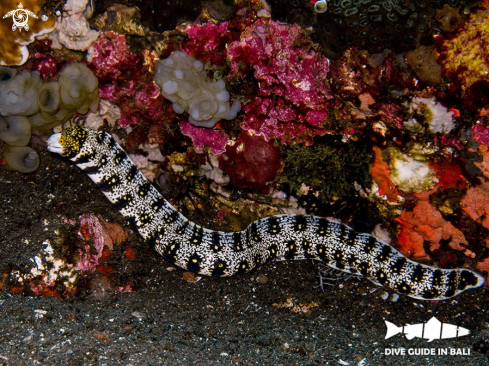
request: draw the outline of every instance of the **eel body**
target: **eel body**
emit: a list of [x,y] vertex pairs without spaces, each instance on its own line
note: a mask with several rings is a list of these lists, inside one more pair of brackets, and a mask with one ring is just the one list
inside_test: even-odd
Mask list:
[[118,210],[135,226],[142,237],[164,258],[178,266],[196,274],[223,277],[246,273],[267,262],[276,259],[317,259],[338,270],[362,275],[380,286],[386,286],[398,292],[417,299],[444,300],[458,295],[464,291],[482,286],[486,280],[482,275],[467,269],[441,269],[412,261],[388,244],[366,233],[357,233],[343,223],[319,217],[304,215],[277,215],[258,220],[242,231],[236,232],[213,231],[202,227],[188,220],[166,201],[137,168],[117,142],[107,132],[90,130],[79,126],[68,128],[48,139],[48,150],[70,159],[91,178]]

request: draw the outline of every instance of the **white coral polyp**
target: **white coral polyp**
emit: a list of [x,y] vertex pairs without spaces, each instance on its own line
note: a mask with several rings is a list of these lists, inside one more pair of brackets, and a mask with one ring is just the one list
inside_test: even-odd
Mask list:
[[176,51],[168,58],[157,62],[156,67],[155,83],[160,87],[163,96],[167,99],[173,102],[173,108],[176,113],[182,113],[185,111],[189,113],[189,122],[198,127],[203,127],[212,128],[219,120],[223,119],[230,120],[236,118],[237,114],[241,110],[241,105],[239,101],[234,101],[230,107],[229,103],[230,95],[226,89],[226,85],[223,78],[215,82],[209,81],[207,75],[201,62],[180,51]]

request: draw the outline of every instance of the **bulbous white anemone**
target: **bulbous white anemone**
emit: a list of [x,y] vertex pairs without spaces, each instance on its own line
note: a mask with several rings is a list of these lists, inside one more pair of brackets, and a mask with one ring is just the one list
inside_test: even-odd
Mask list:
[[203,63],[180,51],[175,51],[169,58],[158,61],[156,67],[155,83],[161,88],[162,95],[173,103],[174,112],[178,113],[189,112],[189,122],[196,126],[211,128],[221,119],[231,120],[236,117],[241,108],[240,101],[234,101],[232,105],[229,104],[230,95],[226,88],[226,84],[223,79],[215,81],[209,81]]

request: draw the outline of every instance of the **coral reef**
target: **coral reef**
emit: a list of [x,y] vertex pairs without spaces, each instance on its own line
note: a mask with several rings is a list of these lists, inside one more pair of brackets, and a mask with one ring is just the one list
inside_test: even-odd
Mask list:
[[77,258],[74,264],[75,269],[86,271],[93,271],[97,270],[104,273],[108,273],[108,267],[104,265],[103,261],[110,255],[110,251],[114,249],[114,247],[127,239],[127,236],[123,228],[116,224],[107,222],[102,219],[91,215],[79,217],[79,232],[84,239],[85,243],[82,247],[78,247],[78,254],[73,254],[73,258]]
[[[48,23],[32,17],[29,32],[4,32],[16,40],[24,36],[33,41],[35,32],[45,32],[60,12],[55,31],[28,47],[31,54],[23,68],[0,67],[0,166],[30,173],[40,164],[36,151],[27,146],[43,139],[42,134],[53,128],[60,129],[92,110],[78,122],[95,129],[109,130],[147,178],[159,183],[164,195],[184,213],[224,229],[243,229],[243,225],[269,214],[286,213],[333,216],[364,232],[382,224],[383,232],[404,255],[445,266],[455,265],[487,271],[489,196],[489,115],[487,69],[488,0],[469,11],[454,7],[458,1],[436,0],[428,4],[417,1],[374,3],[279,0],[256,1],[204,0],[188,4],[179,0],[166,2],[126,0],[117,5],[107,0],[97,1],[96,10],[88,0],[71,0],[63,4],[49,0],[39,12],[49,15]],[[91,213],[73,222],[69,240],[46,245],[31,273],[15,274],[24,281],[12,291],[47,296],[74,296],[84,286],[102,291],[132,289],[124,280],[116,281],[118,254],[135,261],[144,253],[118,246],[102,235],[110,225]],[[8,41],[0,45],[1,57],[17,57],[15,64],[26,61],[28,49],[18,44],[15,52]],[[6,1],[0,8],[8,12],[19,5]],[[43,2],[29,1],[23,8],[41,7]],[[10,18],[2,24],[12,25]]]
[[309,147],[303,145],[283,146],[281,150],[285,165],[281,180],[289,184],[291,189],[297,192],[301,190],[302,185],[306,183],[313,191],[318,192],[317,196],[321,199],[327,200],[333,197],[339,198],[348,197],[355,194],[354,182],[364,187],[368,186],[370,182],[369,168],[372,155],[368,146],[364,143],[343,143],[336,137],[325,136],[321,138],[316,138],[313,145]]
[[469,20],[463,25],[461,30],[455,35],[447,39],[441,40],[438,47],[440,52],[439,61],[441,63],[443,74],[451,79],[451,89],[454,90],[460,89],[462,95],[468,92],[474,83],[487,79],[487,71],[489,68],[489,62],[487,56],[489,53],[489,16],[487,10],[489,7],[489,1],[483,0],[480,5],[480,9],[470,14]]
[[229,140],[229,136],[221,130],[208,129],[200,128],[193,126],[190,122],[182,121],[180,125],[182,133],[187,136],[191,138],[194,146],[198,149],[202,149],[206,146],[210,147],[211,154],[218,155],[222,153],[226,150],[226,145]]
[[68,0],[64,6],[63,9],[67,16],[60,17],[57,22],[55,31],[54,31],[49,34],[49,38],[52,42],[52,49],[61,49],[65,47],[72,50],[86,51],[91,44],[96,40],[99,35],[97,31],[91,29],[87,20],[92,14],[91,5],[88,5],[88,0]]
[[[489,229],[489,183],[485,182],[479,186],[469,189],[466,196],[461,200],[461,207],[464,212],[473,220],[478,222],[485,228]],[[486,239],[486,245],[489,245],[489,239]]]
[[390,148],[388,152],[389,156],[389,160],[390,178],[400,191],[407,193],[419,192],[427,190],[433,186],[434,186],[434,173],[427,161],[421,160],[409,155],[401,153],[397,148]]
[[406,54],[406,61],[411,68],[416,73],[417,77],[428,85],[437,85],[442,82],[441,67],[437,62],[437,57],[436,48],[433,46],[420,46]]
[[[125,37],[111,31],[108,32],[103,32],[98,40],[92,44],[88,50],[87,60],[92,67],[92,70],[101,82],[110,81],[119,79],[133,67],[139,67],[137,57],[131,53],[126,41]],[[108,94],[106,92],[102,91],[102,95]]]
[[372,54],[382,52],[385,48],[398,52],[404,52],[415,48],[420,45],[430,46],[433,42],[434,21],[437,11],[447,5],[451,7],[458,7],[461,2],[440,0],[430,2],[418,1],[387,1],[376,3],[347,2],[341,1],[293,1],[269,0],[272,11],[272,19],[290,23],[296,22],[305,28],[309,26],[314,27],[314,40],[321,45],[327,57],[337,59],[346,48],[355,47],[367,50]]
[[163,60],[157,62],[156,66],[155,83],[160,87],[163,96],[173,102],[172,106],[176,113],[182,113],[185,111],[189,113],[189,122],[196,126],[209,128],[214,127],[217,122],[222,119],[230,120],[236,118],[237,114],[241,110],[241,105],[239,101],[235,101],[229,106],[230,95],[226,88],[224,80],[220,79],[214,82],[207,81],[207,74],[203,69],[203,63],[180,51],[175,51],[171,56]]
[[391,202],[397,202],[398,198],[400,194],[392,180],[391,175],[391,171],[388,163],[384,159],[382,150],[378,147],[374,147],[374,160],[372,164],[371,175],[375,187],[371,190],[377,192],[380,196],[384,196]]
[[89,62],[89,66],[100,81],[99,95],[102,100],[104,99],[120,107],[121,116],[118,123],[124,127],[134,127],[125,145],[129,147],[133,145],[131,141],[135,139],[135,146],[145,142],[152,143],[163,141],[163,126],[166,121],[174,121],[175,113],[172,109],[170,104],[166,102],[157,86],[153,81],[154,64],[155,54],[147,51],[140,53],[132,53],[125,36],[110,31],[101,33],[100,37],[89,48],[87,58]]
[[227,147],[225,152],[219,158],[219,166],[230,178],[230,183],[234,186],[240,188],[247,188],[266,193],[270,190],[278,173],[283,167],[279,148],[274,146],[273,143],[265,141],[261,136],[255,136],[244,130],[238,137],[234,145]]
[[213,65],[220,66],[226,61],[225,56],[227,52],[227,45],[236,40],[239,39],[239,33],[229,30],[229,22],[224,22],[217,24],[208,21],[206,24],[196,24],[186,29],[185,31],[188,36],[187,40],[183,42],[181,47],[182,51],[198,60],[203,62],[210,61]]
[[257,82],[253,95],[249,96],[250,102],[244,105],[243,128],[264,136],[267,141],[277,138],[284,143],[292,143],[303,142],[311,145],[313,136],[324,135],[328,130],[328,100],[332,98],[327,77],[329,63],[326,58],[310,48],[310,40],[298,25],[280,24],[273,21],[260,19],[241,34],[240,40],[229,45],[227,53],[230,65],[231,77],[243,79],[250,73]]
[[[427,126],[428,130],[432,133],[439,133],[446,134],[450,132],[455,126],[453,122],[454,111],[449,111],[442,105],[433,98],[423,98],[415,97],[410,104],[410,111],[416,111],[417,114],[423,117],[422,123]],[[424,132],[424,127],[416,118],[412,118],[404,123],[404,126],[411,131],[417,133]]]

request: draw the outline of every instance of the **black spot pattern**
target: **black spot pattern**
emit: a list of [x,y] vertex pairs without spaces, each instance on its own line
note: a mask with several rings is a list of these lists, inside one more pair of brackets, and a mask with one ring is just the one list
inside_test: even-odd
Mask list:
[[299,215],[295,217],[295,219],[294,230],[298,232],[302,232],[306,230],[307,230],[307,220],[305,216]]
[[184,222],[179,226],[175,229],[175,233],[178,235],[183,235],[185,232],[190,223],[187,219],[185,222]]
[[126,155],[124,151],[120,149],[118,149],[114,157],[114,162],[116,166],[120,166],[125,159],[127,155]]
[[191,272],[195,273],[199,273],[201,267],[200,267],[202,262],[202,258],[199,254],[195,253],[189,257],[189,258],[187,262],[187,269]]
[[[108,134],[78,127],[65,129],[59,138],[59,144],[63,143],[63,155],[68,156],[86,171],[93,172],[89,175],[120,212],[136,227],[143,238],[170,262],[191,272],[213,276],[228,276],[247,273],[271,259],[298,259],[311,258],[321,260],[333,267],[353,273],[359,273],[376,283],[387,286],[416,299],[448,299],[466,290],[482,286],[484,278],[475,272],[465,269],[440,269],[411,261],[389,245],[366,234],[358,234],[342,223],[317,217],[298,215],[279,215],[256,221],[243,231],[229,233],[205,229],[191,222],[178,213],[163,197],[156,192],[123,151]],[[375,23],[375,19],[370,17],[368,21]]]
[[212,276],[215,277],[222,277],[225,273],[228,267],[226,261],[222,260],[217,260],[214,264],[212,269],[211,272]]
[[381,253],[376,257],[377,261],[383,263],[388,261],[391,255],[392,251],[391,247],[387,246],[384,246],[381,251]]
[[87,166],[81,169],[88,175],[93,175],[98,173],[100,169],[99,168],[99,167],[95,165],[96,166]]
[[396,274],[398,274],[400,273],[407,262],[407,259],[403,257],[398,259],[392,264],[391,269],[391,271]]
[[166,259],[172,263],[175,263],[178,257],[178,252],[181,246],[179,241],[174,240],[170,240],[167,245],[164,252],[162,253]]
[[277,258],[278,250],[278,246],[275,244],[271,244],[267,249],[268,254],[268,258],[267,261],[273,260],[273,259]]
[[196,225],[194,225],[194,230],[190,239],[190,245],[197,246],[198,246],[202,244],[203,233],[203,229],[200,227]]
[[250,266],[247,260],[243,260],[238,264],[236,272],[237,275],[246,273],[247,272],[250,270]]
[[137,175],[138,171],[136,167],[137,166],[132,165],[128,172],[127,173],[125,179],[126,177],[126,181],[131,182],[134,180]]
[[268,233],[272,235],[276,235],[280,233],[281,232],[281,228],[277,218],[273,217],[271,217],[267,219],[268,225]]
[[165,205],[164,199],[160,197],[156,200],[156,201],[151,204],[151,207],[153,211],[157,212],[161,210]]
[[246,249],[243,243],[243,239],[240,233],[233,233],[233,248],[235,252],[241,252],[245,250]]
[[[75,157],[73,161],[78,165],[83,164],[89,163],[94,161],[95,157],[95,153],[89,153],[81,155]],[[84,168],[83,170],[86,172],[86,171]]]
[[320,218],[319,220],[318,218],[318,227],[316,233],[319,236],[323,237],[327,235],[328,227],[328,221],[324,219]]
[[145,198],[147,197],[149,192],[151,188],[151,186],[149,182],[144,182],[143,184],[138,187],[138,192],[137,192],[139,197],[144,199]]
[[212,236],[210,248],[214,253],[218,253],[222,250],[222,246],[220,242],[220,237],[219,233],[215,232],[211,234],[213,235]]
[[120,185],[122,181],[120,177],[119,176],[114,174],[115,175],[110,176],[106,178],[98,184],[98,188],[104,192],[110,192]]
[[286,245],[285,258],[288,259],[292,259],[297,255],[298,249],[297,245],[294,240],[289,240]]
[[132,195],[133,194],[127,193],[118,198],[114,203],[115,208],[119,210],[119,211],[127,208],[133,201],[134,203],[134,199]]

